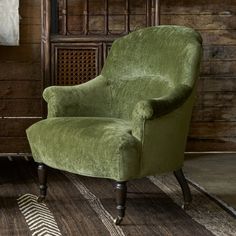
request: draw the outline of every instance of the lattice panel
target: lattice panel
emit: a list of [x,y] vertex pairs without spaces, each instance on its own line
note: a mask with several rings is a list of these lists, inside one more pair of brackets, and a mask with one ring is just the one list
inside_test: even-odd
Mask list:
[[57,51],[57,66],[56,70],[57,70],[55,81],[56,86],[57,85],[74,85],[83,83],[88,81],[96,77],[98,73],[97,58],[97,53],[98,53],[96,49],[87,49],[79,48],[73,49],[63,48],[59,48]]
[[67,35],[116,35],[125,35],[134,30],[148,26],[159,24],[159,15],[158,17],[159,6],[158,8],[159,0],[53,0],[58,2],[52,9],[58,14],[59,29],[58,30],[60,34]]

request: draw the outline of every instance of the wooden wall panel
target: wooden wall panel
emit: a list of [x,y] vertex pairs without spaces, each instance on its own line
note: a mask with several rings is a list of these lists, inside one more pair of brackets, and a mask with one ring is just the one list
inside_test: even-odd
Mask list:
[[25,130],[32,124],[40,120],[36,118],[27,118],[23,119],[17,118],[5,118],[1,119],[0,120],[0,137],[24,137],[25,135]]
[[225,14],[236,13],[236,4],[235,0],[223,0],[225,1],[219,0],[213,0],[215,1],[209,0],[178,0],[180,1],[172,0],[163,0],[162,3],[162,14],[186,14],[199,15],[210,14],[208,15],[217,14]]
[[213,60],[211,59],[218,60],[236,60],[236,46],[234,45],[204,45],[204,55],[203,60]]
[[[219,0],[212,1],[208,0],[183,0],[179,1],[173,0],[163,0],[161,10],[161,24],[178,24],[193,27],[199,31],[203,37],[204,49],[204,55],[201,70],[201,77],[198,86],[198,99],[194,108],[191,125],[187,150],[190,151],[236,151],[236,137],[235,133],[236,121],[236,45],[236,0],[227,0],[223,1]],[[22,18],[20,27],[21,37],[20,47],[0,47],[0,152],[29,152],[29,147],[26,140],[24,130],[38,119],[42,115],[40,98],[42,90],[41,85],[40,62],[40,0],[20,0],[20,13]],[[79,1],[82,5],[82,1],[72,0],[72,5],[76,5]],[[73,7],[69,10],[73,12],[79,10]],[[119,24],[118,20],[114,21],[114,25]],[[10,119],[5,116],[16,117]]]
[[37,98],[40,99],[41,97],[41,81],[35,80],[37,81],[27,81],[21,80],[23,81],[16,81],[6,80],[4,81],[0,81],[0,89],[1,87],[0,94],[0,98],[7,99],[20,99],[24,98],[25,99],[29,99],[33,98],[33,99]]
[[30,153],[30,150],[28,142],[26,137],[25,136],[23,137],[0,137],[0,147],[1,153],[13,153],[11,154],[18,153]]
[[186,26],[192,27],[198,30],[234,30],[236,20],[236,16],[234,15],[223,14],[223,15],[218,14],[216,15],[210,14],[212,15],[205,14],[201,15],[197,14],[196,15],[190,14],[180,14],[176,15],[172,14],[174,15],[162,15],[162,22],[165,22],[169,24],[185,25]]
[[204,50],[204,55],[202,64],[196,104],[193,112],[187,148],[188,151],[236,151],[236,95],[236,24],[236,1],[232,0],[219,1],[221,0],[209,1],[182,0],[182,1],[167,0],[162,2],[162,11],[161,24],[177,24],[192,27],[198,30],[201,34],[203,38]]
[[0,153],[8,153],[29,152],[29,147],[25,136],[25,129],[40,119],[34,117],[42,117],[41,106],[41,94],[42,88],[40,66],[40,21],[40,0],[20,0],[20,14],[22,19],[20,21],[20,46],[8,47],[0,46],[0,127]]
[[[3,81],[3,80],[6,81],[10,80],[11,81],[17,81],[28,80],[30,81],[39,80],[41,79],[40,64],[39,62],[31,62],[33,61],[25,62],[18,62],[17,60],[12,60],[14,61],[5,61],[1,62],[0,60],[0,80]],[[1,46],[0,48],[0,56],[1,54]]]
[[1,99],[0,109],[0,113],[2,117],[32,117],[36,116],[37,117],[41,116],[41,99],[7,99],[3,98],[5,99]]

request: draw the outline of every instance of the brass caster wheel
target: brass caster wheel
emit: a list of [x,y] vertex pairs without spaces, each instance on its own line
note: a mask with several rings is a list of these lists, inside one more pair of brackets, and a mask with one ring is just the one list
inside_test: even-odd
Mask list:
[[39,203],[43,203],[45,199],[45,197],[41,196],[40,195],[37,199],[38,204]]
[[182,209],[184,210],[188,210],[190,207],[190,202],[185,202],[184,204],[183,202]]
[[121,221],[122,223],[123,217],[118,216],[114,221],[114,222],[116,225],[120,225]]

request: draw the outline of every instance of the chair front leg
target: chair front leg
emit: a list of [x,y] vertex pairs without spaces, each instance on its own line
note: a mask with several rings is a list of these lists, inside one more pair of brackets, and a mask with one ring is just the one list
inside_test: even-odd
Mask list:
[[116,208],[118,212],[118,216],[117,217],[114,221],[116,225],[120,225],[121,221],[122,223],[123,218],[125,215],[125,211],[126,207],[125,206],[126,202],[127,190],[126,182],[125,181],[123,182],[116,182],[115,188],[116,204],[117,204]]
[[188,207],[192,201],[192,197],[189,186],[182,170],[183,169],[181,169],[174,171],[174,174],[177,180],[181,187],[183,193],[184,203],[182,206],[183,209],[187,209]]
[[38,168],[38,176],[39,182],[40,194],[37,200],[39,202],[43,202],[46,197],[47,191],[47,170],[46,166],[43,163],[39,163]]

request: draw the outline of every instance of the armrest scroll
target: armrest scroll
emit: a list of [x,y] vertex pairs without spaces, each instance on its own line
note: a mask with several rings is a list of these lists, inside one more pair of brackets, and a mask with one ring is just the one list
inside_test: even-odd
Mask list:
[[148,120],[153,120],[163,116],[170,113],[179,108],[185,103],[192,93],[193,89],[190,87],[186,85],[181,85],[173,90],[168,94],[165,96],[158,98],[143,100],[139,101],[136,105],[133,111],[132,116],[132,134],[139,139],[142,139],[144,130],[144,122]]
[[85,116],[97,116],[106,109],[106,98],[108,97],[107,92],[107,87],[106,80],[102,76],[98,76],[98,77],[85,83],[80,85],[68,86],[52,86],[45,89],[43,93],[43,97],[48,104],[48,117],[63,117],[68,116],[66,117]]
[[158,98],[143,100],[139,101],[136,105],[133,111],[133,119],[137,118],[145,120],[153,119],[164,115],[176,109],[182,105],[187,99],[190,95],[192,91],[192,88],[186,85],[182,85],[172,90],[168,95]]

